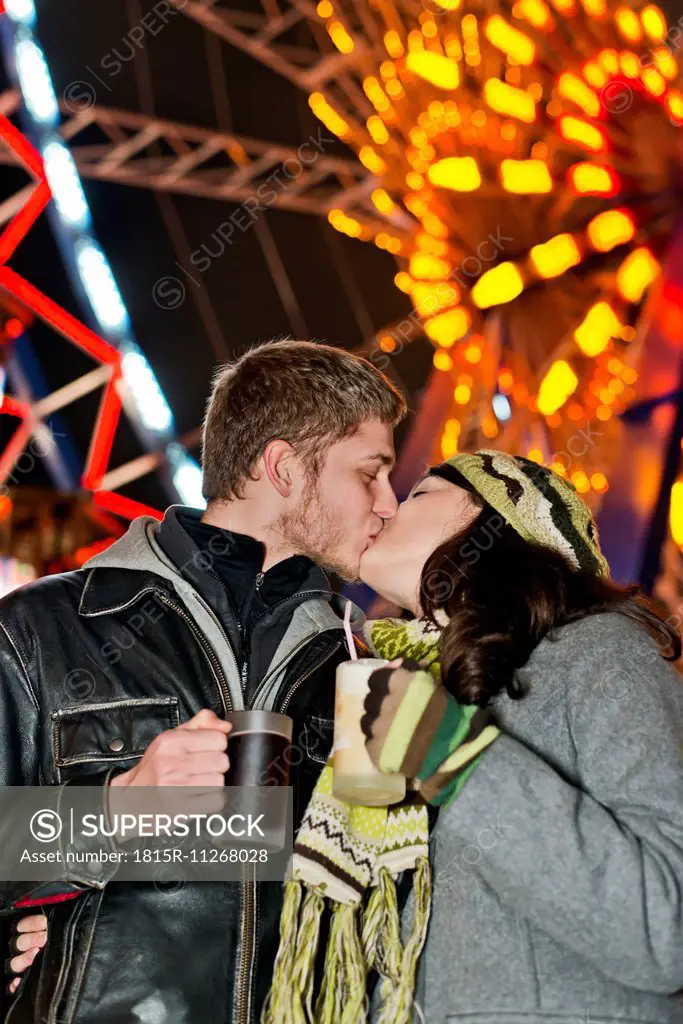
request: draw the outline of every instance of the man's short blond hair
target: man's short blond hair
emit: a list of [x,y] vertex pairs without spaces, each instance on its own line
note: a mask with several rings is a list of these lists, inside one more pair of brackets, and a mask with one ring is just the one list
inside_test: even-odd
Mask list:
[[202,444],[203,492],[207,500],[243,497],[243,486],[253,475],[256,464],[268,443],[275,439],[286,439],[307,462],[313,474],[318,471],[330,446],[355,433],[363,423],[374,419],[394,427],[406,414],[406,403],[401,391],[366,359],[332,346],[304,341],[285,340],[266,343],[248,351],[234,363],[222,367],[215,376],[204,423]]

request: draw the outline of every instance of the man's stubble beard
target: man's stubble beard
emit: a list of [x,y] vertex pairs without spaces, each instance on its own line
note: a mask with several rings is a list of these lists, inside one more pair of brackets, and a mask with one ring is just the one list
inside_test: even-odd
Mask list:
[[312,479],[306,486],[299,505],[290,512],[283,513],[278,519],[276,527],[284,543],[298,553],[310,558],[326,572],[338,575],[345,582],[350,583],[359,582],[358,566],[350,566],[342,561],[336,554],[341,548],[344,538],[344,527],[333,510],[321,497],[316,479]]

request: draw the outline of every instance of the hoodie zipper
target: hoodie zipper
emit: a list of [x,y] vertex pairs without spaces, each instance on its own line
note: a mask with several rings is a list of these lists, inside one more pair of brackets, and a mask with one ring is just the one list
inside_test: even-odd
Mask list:
[[[242,643],[242,657],[241,684],[242,692],[246,695],[248,683],[249,665],[249,661],[251,645],[251,635],[256,624],[259,620],[257,618],[247,636],[246,625],[244,629],[238,619],[239,630]],[[255,591],[258,595],[264,580],[264,576],[263,572],[258,572],[255,578]],[[259,619],[267,613],[265,611]]]
[[[257,885],[255,879],[249,877],[245,868],[242,883],[242,947],[240,959],[240,980],[237,998],[237,1024],[250,1024],[253,980],[257,939],[258,899]],[[226,715],[232,708],[232,703],[227,682],[219,661],[210,645],[192,619],[182,608],[160,593],[159,596],[163,603],[177,612],[192,631],[206,655],[212,668],[219,690]],[[280,712],[284,713],[297,689],[335,653],[341,645],[341,639],[326,654],[319,662],[292,684],[281,705]],[[293,654],[312,637],[308,636],[290,653]],[[231,650],[230,642],[221,627],[224,637]],[[292,599],[287,597],[280,604]],[[258,586],[264,582],[262,578]]]
[[[245,867],[243,877],[243,901],[242,905],[243,915],[242,945],[243,953],[241,967],[237,1006],[237,1024],[250,1024],[254,968],[256,960],[258,908],[258,892],[255,880],[249,877],[249,868]],[[294,682],[287,692],[279,709],[279,713],[285,713],[294,694],[301,685],[330,659],[343,644],[340,639],[319,661]],[[249,949],[249,957],[244,956],[245,947]],[[247,921],[250,925],[247,932]]]

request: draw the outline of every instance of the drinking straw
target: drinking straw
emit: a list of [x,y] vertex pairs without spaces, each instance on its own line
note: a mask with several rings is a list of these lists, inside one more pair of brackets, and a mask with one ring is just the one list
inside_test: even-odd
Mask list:
[[351,627],[351,617],[352,605],[351,601],[347,600],[344,611],[344,628],[350,656],[351,660],[357,660],[358,657],[353,638]]

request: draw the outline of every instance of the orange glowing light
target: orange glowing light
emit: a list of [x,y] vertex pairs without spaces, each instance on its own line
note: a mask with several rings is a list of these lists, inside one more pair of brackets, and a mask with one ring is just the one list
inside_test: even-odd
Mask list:
[[617,272],[617,289],[624,299],[630,302],[640,302],[644,292],[660,274],[660,265],[647,247],[640,247],[630,253],[622,263]]
[[546,4],[541,0],[519,0],[519,14],[535,28],[540,29],[550,29],[553,25],[553,18]]
[[661,42],[666,38],[667,32],[667,22],[661,10],[656,6],[651,4],[644,8],[641,14],[641,19],[644,30],[650,39],[655,42]]
[[558,129],[561,138],[568,142],[572,142],[590,151],[598,152],[606,150],[606,138],[604,132],[597,126],[580,118],[569,115],[564,115],[559,118]]
[[601,89],[607,83],[607,76],[598,63],[594,61],[588,61],[583,68],[583,73],[586,80],[589,84],[595,88]]
[[518,268],[514,263],[506,261],[486,272],[476,283],[471,291],[471,299],[479,308],[483,309],[513,301],[523,290],[525,284]]
[[600,166],[586,162],[573,165],[568,172],[568,178],[570,186],[576,195],[597,195],[612,197],[618,193],[620,186],[620,182],[616,173],[610,168]]
[[533,62],[535,55],[535,46],[531,39],[520,31],[514,28],[500,15],[494,14],[487,19],[484,24],[484,34],[491,44],[522,65],[529,65]]
[[631,42],[640,42],[643,37],[643,30],[640,22],[634,11],[629,8],[624,6],[619,8],[615,13],[614,18],[618,28],[624,38]]
[[444,90],[452,90],[457,88],[460,79],[457,61],[443,55],[429,51],[411,50],[406,59],[406,65],[408,69],[424,80]]
[[656,98],[663,96],[667,89],[666,81],[662,75],[654,68],[647,68],[642,71],[641,79],[646,89]]
[[560,75],[557,84],[557,90],[559,95],[577,105],[587,116],[596,117],[600,114],[601,106],[599,98],[589,86],[576,75],[569,72],[565,72]]
[[566,360],[556,360],[546,373],[540,385],[537,401],[539,411],[544,415],[549,416],[558,411],[576,389],[578,385],[578,378],[572,368]]
[[575,329],[574,336],[577,344],[583,353],[590,357],[595,357],[607,348],[612,337],[620,337],[623,327],[612,308],[606,301],[599,301],[590,308],[581,324]]
[[409,270],[412,277],[419,280],[441,280],[447,277],[451,270],[450,266],[447,262],[432,255],[418,252],[411,257],[409,266]]
[[309,105],[315,115],[326,127],[340,138],[344,138],[350,134],[350,128],[346,121],[339,115],[320,92],[315,92],[309,96]]
[[533,98],[527,90],[520,89],[494,78],[486,81],[484,88],[484,97],[487,104],[495,112],[514,117],[526,123],[533,123],[536,116],[536,106]]
[[539,276],[549,279],[559,276],[580,262],[581,254],[577,245],[571,234],[559,234],[545,243],[534,246],[530,251],[530,259]]
[[431,165],[427,173],[429,181],[434,185],[460,192],[468,192],[476,190],[481,184],[481,177],[476,160],[472,156],[464,157],[448,157]]
[[653,54],[657,68],[664,78],[670,80],[676,79],[678,72],[678,66],[677,62],[668,48],[665,46],[654,49]]
[[635,233],[635,223],[629,212],[625,210],[610,210],[599,214],[590,221],[587,228],[587,234],[592,247],[599,252],[606,252],[621,244],[624,244],[632,239]]
[[544,194],[552,191],[552,179],[547,164],[542,160],[537,159],[523,160],[503,159],[500,165],[499,174],[501,182],[506,191],[516,194]]
[[445,348],[452,347],[454,343],[466,334],[471,324],[470,314],[463,308],[456,308],[431,318],[425,322],[425,332],[430,339]]

